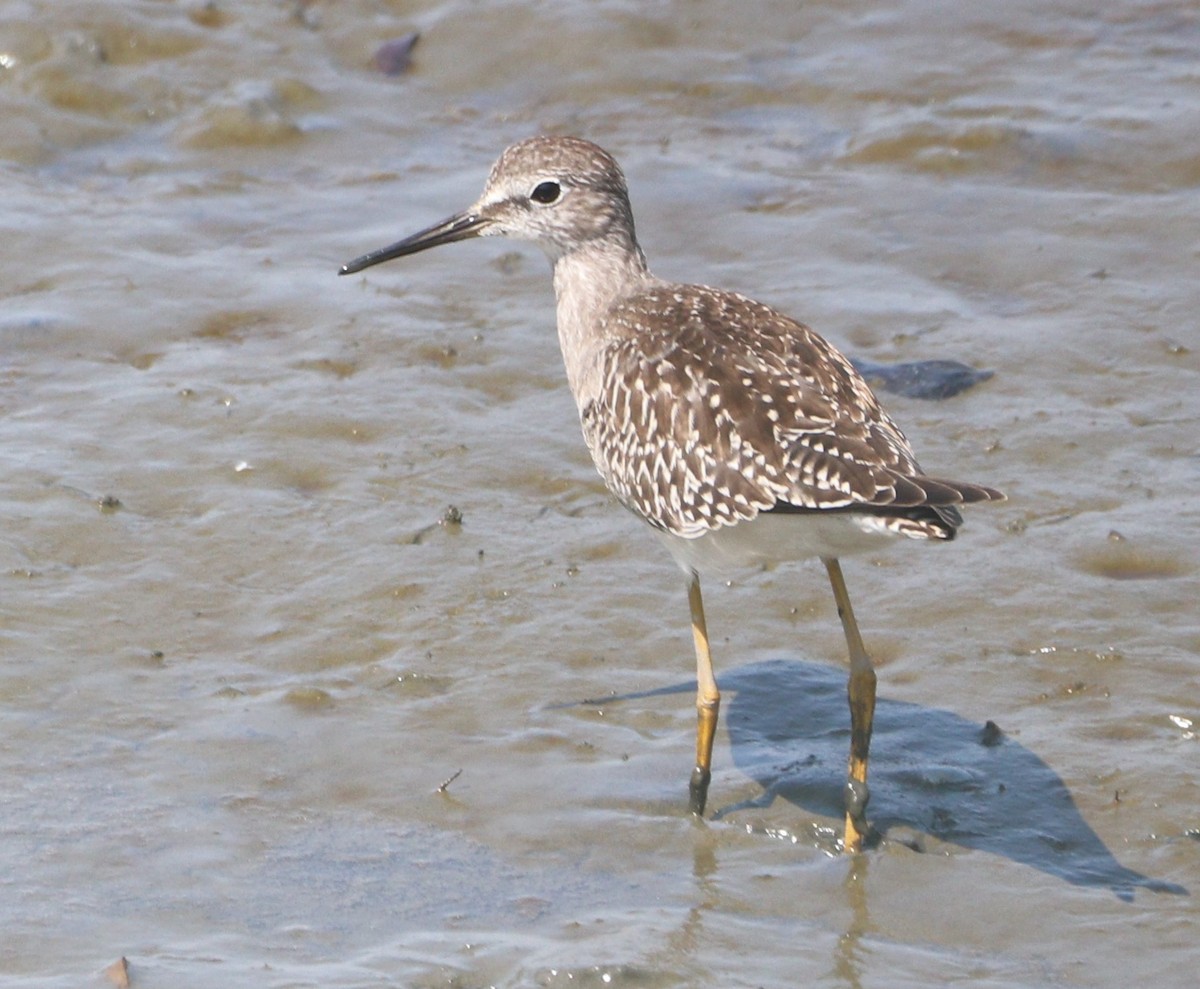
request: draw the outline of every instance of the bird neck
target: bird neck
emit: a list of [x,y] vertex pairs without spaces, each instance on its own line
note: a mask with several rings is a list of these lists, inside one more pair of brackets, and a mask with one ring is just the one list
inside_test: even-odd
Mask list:
[[554,262],[554,282],[557,304],[557,327],[569,384],[580,409],[595,395],[599,385],[599,361],[603,348],[617,336],[606,327],[606,316],[618,303],[659,282],[649,273],[643,252],[632,238],[608,237],[587,242],[556,258]]

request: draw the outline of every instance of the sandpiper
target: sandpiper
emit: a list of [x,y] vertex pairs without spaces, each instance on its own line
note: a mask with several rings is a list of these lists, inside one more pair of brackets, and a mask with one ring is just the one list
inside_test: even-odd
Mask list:
[[496,160],[479,201],[461,213],[343,266],[343,275],[439,245],[481,236],[505,236],[536,242],[550,258],[557,303],[557,328],[569,384],[593,461],[613,495],[661,537],[686,575],[697,664],[697,761],[690,780],[690,810],[704,813],[720,696],[712,665],[700,586],[702,571],[820,557],[827,571],[849,649],[850,754],[845,795],[844,850],[858,852],[867,836],[867,768],[877,677],[858,630],[838,559],[897,539],[950,540],[962,523],[958,504],[1003,499],[993,488],[928,476],[920,469],[909,442],[841,352],[807,326],[748,297],[710,287],[666,282],[651,274],[637,241],[625,177],[614,158],[592,142],[570,137],[534,137],[511,146]]

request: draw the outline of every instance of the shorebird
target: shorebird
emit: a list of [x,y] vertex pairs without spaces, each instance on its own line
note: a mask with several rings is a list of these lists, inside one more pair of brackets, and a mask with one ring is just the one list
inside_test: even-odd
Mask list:
[[928,476],[920,469],[910,444],[848,359],[808,326],[745,296],[705,286],[670,283],[652,275],[637,241],[624,173],[610,153],[581,138],[543,136],[521,141],[500,154],[475,205],[396,243],[353,260],[340,269],[342,276],[433,247],[475,237],[506,236],[538,243],[552,263],[561,353],[588,449],[609,490],[661,538],[685,573],[697,664],[697,759],[689,784],[691,811],[702,816],[706,804],[720,696],[713,669],[700,585],[701,572],[819,557],[827,570],[849,651],[850,752],[845,792],[844,850],[857,853],[867,836],[868,759],[877,677],[858,630],[838,558],[897,539],[950,540],[962,522],[959,504],[1003,499],[993,488]]

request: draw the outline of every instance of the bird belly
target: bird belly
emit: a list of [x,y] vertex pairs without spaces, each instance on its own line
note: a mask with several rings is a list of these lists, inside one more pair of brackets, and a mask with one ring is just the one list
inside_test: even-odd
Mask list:
[[769,567],[777,563],[802,560],[814,557],[838,557],[885,548],[902,536],[885,528],[878,517],[841,513],[824,515],[815,512],[799,514],[763,513],[750,520],[712,530],[694,538],[685,538],[665,531],[655,530],[679,565],[687,572],[726,574],[742,569]]

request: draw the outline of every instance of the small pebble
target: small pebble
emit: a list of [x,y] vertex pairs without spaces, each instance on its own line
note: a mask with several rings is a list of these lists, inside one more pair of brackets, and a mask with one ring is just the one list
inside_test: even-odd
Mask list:
[[384,43],[377,50],[374,56],[374,62],[377,69],[382,73],[389,76],[401,75],[410,68],[412,51],[420,36],[418,32],[411,32],[400,37]]
[[873,388],[878,388],[907,397],[930,400],[942,400],[956,395],[991,377],[994,372],[976,369],[957,361],[947,360],[932,360],[890,364],[879,364],[856,358],[851,362]]

